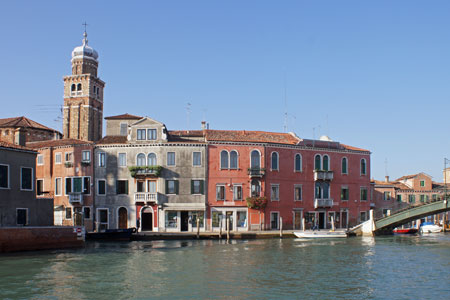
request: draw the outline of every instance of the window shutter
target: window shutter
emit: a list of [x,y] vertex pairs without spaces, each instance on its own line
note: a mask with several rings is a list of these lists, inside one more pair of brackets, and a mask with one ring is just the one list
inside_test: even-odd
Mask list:
[[166,180],[165,183],[165,194],[168,194],[168,180]]
[[128,194],[128,180],[126,180],[125,183],[125,194]]
[[116,194],[119,194],[119,185],[117,179],[116,182]]
[[191,180],[191,194],[194,194],[194,180]]
[[201,180],[200,183],[200,193],[203,194],[204,194],[204,180]]
[[175,180],[175,194],[179,194],[179,181],[177,180]]

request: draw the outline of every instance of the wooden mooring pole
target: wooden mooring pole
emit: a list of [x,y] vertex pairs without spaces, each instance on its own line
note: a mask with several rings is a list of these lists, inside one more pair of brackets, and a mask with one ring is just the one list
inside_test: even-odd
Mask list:
[[229,216],[226,216],[226,223],[227,227],[226,225],[227,235],[227,242],[229,242],[230,238],[230,220]]
[[197,216],[197,221],[196,219],[197,223],[197,239],[199,239],[200,229],[200,220]]
[[283,236],[283,231],[282,233],[283,227],[282,217],[279,218],[280,226],[279,225],[280,229],[280,238],[284,237]]

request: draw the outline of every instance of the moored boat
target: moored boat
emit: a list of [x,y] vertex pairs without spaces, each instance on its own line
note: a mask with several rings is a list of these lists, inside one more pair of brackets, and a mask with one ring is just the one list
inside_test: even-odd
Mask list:
[[421,224],[419,230],[421,234],[438,233],[442,231],[442,227],[432,222],[425,222]]
[[108,229],[104,231],[98,232],[90,232],[86,233],[86,240],[98,240],[119,241],[128,241],[131,239],[132,233],[136,232],[136,228],[131,228],[127,229]]
[[414,228],[395,228],[393,231],[394,234],[414,234],[418,232],[418,229]]
[[346,238],[347,236],[346,232],[340,231],[336,232],[326,231],[321,232],[319,231],[315,231],[311,232],[294,232],[294,235],[299,238]]

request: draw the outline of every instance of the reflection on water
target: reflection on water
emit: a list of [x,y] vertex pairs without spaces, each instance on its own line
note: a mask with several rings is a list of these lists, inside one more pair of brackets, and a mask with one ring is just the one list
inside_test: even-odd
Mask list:
[[159,241],[120,243],[88,243],[86,249],[67,251],[53,251],[0,255],[0,299],[28,299],[32,298],[55,299],[193,299],[216,298],[220,299],[239,298],[262,299],[284,298],[353,299],[377,299],[446,298],[450,292],[449,283],[442,278],[450,278],[450,235],[400,236],[325,240],[273,239],[269,240],[227,241]]

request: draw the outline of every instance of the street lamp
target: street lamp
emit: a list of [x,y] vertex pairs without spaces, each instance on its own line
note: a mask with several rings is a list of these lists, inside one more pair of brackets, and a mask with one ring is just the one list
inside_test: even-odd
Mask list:
[[[450,160],[446,158],[444,158],[444,202],[446,205],[447,201],[447,182],[446,178],[447,172],[447,166],[446,168],[447,162],[450,162]],[[446,229],[446,222],[447,212],[444,212],[443,223],[443,230],[445,233]]]

